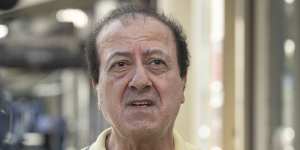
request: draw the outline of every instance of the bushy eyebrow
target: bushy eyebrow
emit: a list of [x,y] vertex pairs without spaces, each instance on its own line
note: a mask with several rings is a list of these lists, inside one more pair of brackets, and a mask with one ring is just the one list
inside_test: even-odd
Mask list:
[[152,56],[153,55],[157,55],[161,56],[167,60],[170,61],[171,59],[169,55],[162,50],[158,49],[146,49],[144,53],[143,52],[144,57]]
[[108,62],[110,62],[113,58],[118,57],[124,57],[131,58],[132,56],[130,55],[133,55],[129,52],[121,52],[117,51],[119,52],[114,52],[109,55],[107,61]]
[[[165,59],[167,60],[165,61],[170,61],[171,59],[171,57],[166,53],[162,50],[160,49],[145,49],[142,54],[144,58],[145,58],[155,55],[161,56]],[[123,51],[115,51],[117,52],[113,52],[109,55],[107,61],[109,65],[111,61],[116,57],[122,57],[131,58],[133,57],[131,52]]]
[[117,57],[118,59],[118,57],[131,58],[132,56],[133,55],[129,52],[124,52],[116,51],[118,52],[113,52],[110,54],[109,55],[107,60],[105,64],[107,64],[103,67],[107,69],[109,69],[107,68],[111,66],[110,65],[113,60],[113,59]]

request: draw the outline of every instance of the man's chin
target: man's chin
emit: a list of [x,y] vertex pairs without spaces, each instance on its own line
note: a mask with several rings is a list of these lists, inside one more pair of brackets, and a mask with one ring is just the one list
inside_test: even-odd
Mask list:
[[128,134],[130,134],[136,136],[153,136],[157,134],[161,133],[162,127],[159,126],[152,123],[138,122],[134,122],[136,123],[130,124],[127,128]]

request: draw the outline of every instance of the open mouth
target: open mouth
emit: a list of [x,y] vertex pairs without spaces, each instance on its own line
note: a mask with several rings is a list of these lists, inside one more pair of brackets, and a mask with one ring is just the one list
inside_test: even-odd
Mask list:
[[154,105],[154,102],[150,100],[135,100],[128,103],[129,106],[138,107],[149,107]]

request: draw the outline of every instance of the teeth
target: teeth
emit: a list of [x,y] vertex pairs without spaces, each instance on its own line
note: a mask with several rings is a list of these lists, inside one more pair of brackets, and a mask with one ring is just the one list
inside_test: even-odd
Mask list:
[[131,105],[138,106],[145,106],[146,105],[147,106],[152,104],[152,102],[148,101],[134,101],[136,102],[132,102]]

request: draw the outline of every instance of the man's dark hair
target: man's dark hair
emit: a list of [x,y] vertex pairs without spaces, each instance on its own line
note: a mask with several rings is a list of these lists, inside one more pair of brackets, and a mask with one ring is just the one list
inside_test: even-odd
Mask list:
[[176,22],[173,18],[170,18],[161,13],[157,13],[155,10],[148,8],[142,8],[135,6],[123,6],[113,11],[106,17],[102,19],[91,34],[86,44],[85,50],[86,52],[86,58],[89,72],[91,76],[94,83],[98,84],[99,71],[100,67],[100,59],[98,56],[96,42],[98,34],[102,31],[103,27],[107,25],[112,21],[120,19],[125,16],[129,16],[130,15],[134,17],[136,15],[141,15],[154,18],[166,25],[171,31],[174,37],[176,45],[177,57],[180,73],[180,78],[186,77],[187,73],[187,69],[189,65],[189,56],[188,47],[186,41],[186,37],[182,30],[181,25]]

